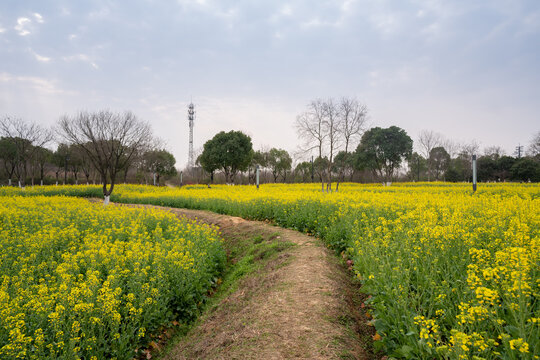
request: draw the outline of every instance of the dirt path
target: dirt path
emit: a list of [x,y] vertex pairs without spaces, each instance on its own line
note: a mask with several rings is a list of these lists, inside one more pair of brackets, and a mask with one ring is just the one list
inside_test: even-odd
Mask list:
[[361,308],[363,298],[359,294],[357,286],[351,284],[351,274],[338,262],[337,258],[316,239],[298,232],[277,227],[263,222],[251,221],[204,211],[162,208],[182,216],[218,226],[225,241],[236,241],[240,238],[262,238],[294,243],[296,245],[285,247],[256,273],[243,278],[234,292],[224,298],[214,307],[208,311],[186,337],[173,347],[163,359],[370,359],[376,358],[371,351],[371,338],[374,330],[366,324],[368,320]]

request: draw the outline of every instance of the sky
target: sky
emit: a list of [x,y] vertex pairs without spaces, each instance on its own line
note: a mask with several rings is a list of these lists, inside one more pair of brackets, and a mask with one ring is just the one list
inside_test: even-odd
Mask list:
[[501,146],[510,156],[518,144],[527,146],[540,128],[540,1],[500,0],[413,1],[355,0],[315,1],[182,0],[174,1],[132,0],[128,1],[2,0],[0,4],[0,116],[13,116],[48,127],[54,126],[62,115],[73,115],[80,110],[132,111],[141,119],[150,123],[154,131],[176,158],[178,167],[183,167],[188,161],[188,135],[187,107],[191,100],[195,105],[194,148],[198,149],[218,131],[240,130],[251,136],[255,149],[277,147],[294,152],[301,143],[294,129],[294,121],[312,99],[354,97],[368,106],[370,126],[400,126],[416,141],[421,130],[435,131],[457,142],[477,141],[481,147]]

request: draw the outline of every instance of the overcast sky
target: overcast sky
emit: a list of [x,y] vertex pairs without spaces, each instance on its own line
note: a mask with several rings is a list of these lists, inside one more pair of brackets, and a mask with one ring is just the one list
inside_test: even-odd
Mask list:
[[82,110],[110,109],[116,111],[131,110],[139,117],[150,122],[156,135],[166,141],[181,167],[187,163],[188,141],[187,106],[192,98],[196,108],[194,140],[196,150],[219,131],[242,130],[251,136],[256,149],[264,146],[281,147],[293,152],[299,144],[293,125],[296,117],[311,99],[344,96],[356,97],[368,106],[371,125],[385,127],[395,125],[404,128],[415,141],[422,129],[437,131],[454,140],[466,142],[476,139],[482,147],[500,145],[511,155],[518,143],[528,145],[534,133],[540,131],[540,1],[498,0],[476,1],[336,1],[240,1],[206,0],[153,1],[149,0],[112,1],[36,1],[2,0],[0,4],[0,116],[11,115],[48,126],[55,124],[60,116]]

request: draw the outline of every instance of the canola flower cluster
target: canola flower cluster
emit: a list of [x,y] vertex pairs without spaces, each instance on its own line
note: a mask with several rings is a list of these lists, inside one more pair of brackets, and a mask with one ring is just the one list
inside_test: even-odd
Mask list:
[[0,359],[131,359],[137,356],[134,349],[145,344],[151,334],[178,319],[186,320],[196,315],[198,306],[222,269],[225,259],[221,241],[215,228],[180,219],[169,213],[161,211],[92,204],[85,200],[66,197],[22,197],[0,195]]
[[[470,184],[410,183],[385,187],[378,185],[341,184],[339,193],[322,193],[318,184],[265,184],[258,191],[252,186],[194,186],[178,189],[137,186],[119,186],[112,197],[113,201],[131,203],[149,203],[158,205],[204,209],[255,219],[269,219],[282,226],[292,228],[319,236],[338,252],[353,260],[355,276],[363,283],[362,290],[371,295],[369,303],[376,329],[376,345],[384,348],[390,356],[401,358],[479,359],[537,359],[540,352],[540,255],[540,187],[536,184],[481,184],[475,195],[470,192]],[[48,187],[26,191],[26,195],[62,193],[77,196],[99,196],[99,187]],[[20,189],[6,189],[7,192],[21,193]]]

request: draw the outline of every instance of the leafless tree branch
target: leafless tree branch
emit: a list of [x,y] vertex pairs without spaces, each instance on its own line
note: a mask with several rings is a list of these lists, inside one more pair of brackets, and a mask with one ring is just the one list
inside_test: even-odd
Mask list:
[[[145,122],[140,121],[132,112],[116,113],[106,110],[91,113],[82,111],[74,116],[63,116],[59,122],[61,136],[69,143],[78,145],[86,154],[101,177],[104,195],[107,200],[113,190],[116,180],[117,174],[131,164],[135,156],[149,147],[152,139],[151,127]],[[110,188],[106,187],[110,182]]]

